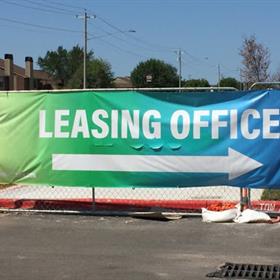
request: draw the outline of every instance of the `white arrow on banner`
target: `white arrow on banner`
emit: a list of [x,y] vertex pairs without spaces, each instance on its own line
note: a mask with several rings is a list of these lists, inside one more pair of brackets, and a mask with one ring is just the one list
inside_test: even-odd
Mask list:
[[176,173],[180,172],[187,173],[228,173],[229,181],[236,178],[262,166],[261,163],[234,150],[229,147],[227,156],[173,156],[165,155],[161,156],[147,155],[115,155],[81,154],[52,154],[52,170],[69,171],[111,171],[134,172],[169,172]]

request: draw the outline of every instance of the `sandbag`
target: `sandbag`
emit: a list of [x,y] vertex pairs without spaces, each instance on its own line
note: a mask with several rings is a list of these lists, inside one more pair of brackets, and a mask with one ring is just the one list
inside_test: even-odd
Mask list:
[[237,217],[238,213],[238,209],[236,208],[220,211],[215,211],[207,210],[206,208],[202,208],[202,216],[203,222],[210,222],[208,223],[215,222],[231,222]]
[[245,223],[262,222],[270,222],[272,221],[269,215],[263,212],[253,210],[249,209],[247,209],[242,212],[240,212],[234,220],[234,222],[239,223]]

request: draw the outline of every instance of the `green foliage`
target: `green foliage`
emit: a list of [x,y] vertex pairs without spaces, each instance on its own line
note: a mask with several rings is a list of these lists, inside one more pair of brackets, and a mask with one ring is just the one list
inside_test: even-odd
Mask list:
[[[111,65],[107,62],[100,58],[98,59],[93,59],[87,62],[87,87],[90,88],[104,88],[111,87],[112,85],[113,78],[113,74],[111,70]],[[66,86],[69,88],[82,88],[83,84],[83,65],[81,65],[76,71],[74,75],[72,77],[68,82]]]
[[183,81],[182,86],[185,87],[208,87],[210,86],[209,82],[205,79],[189,79],[191,80],[187,80]]
[[[42,70],[46,71],[59,84],[64,88],[82,88],[83,84],[83,49],[77,45],[70,50],[65,49],[60,45],[56,51],[48,51],[44,57],[38,57],[38,64]],[[105,61],[101,59],[95,59],[91,50],[87,55],[87,86],[96,88],[97,87],[109,87],[112,83],[113,75],[110,64]]]
[[261,199],[262,200],[280,200],[280,190],[278,189],[265,189],[262,194]]
[[[166,63],[163,61],[155,59],[150,59],[144,62],[140,62],[134,69],[131,73],[131,80],[134,87],[177,87],[179,78],[178,77],[176,68],[171,65]],[[148,81],[150,77],[152,80]]]
[[236,78],[230,77],[225,77],[227,78],[222,78],[220,81],[220,86],[223,87],[233,87],[237,89],[241,88],[240,87],[240,82],[235,79]]

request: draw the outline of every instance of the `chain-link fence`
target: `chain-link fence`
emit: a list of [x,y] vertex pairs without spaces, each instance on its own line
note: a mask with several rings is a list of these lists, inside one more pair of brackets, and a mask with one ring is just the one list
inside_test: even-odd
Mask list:
[[[0,207],[4,209],[23,209],[46,210],[83,210],[87,211],[110,210],[114,210],[118,211],[125,210],[148,210],[160,208],[166,208],[176,210],[197,211],[212,204],[229,202],[234,203],[239,203],[241,198],[241,193],[239,187],[219,186],[180,188],[102,188],[68,187],[36,186],[25,186],[21,185],[5,186],[0,186]],[[259,189],[252,189],[250,193],[251,206],[256,209],[267,211],[280,212],[280,195],[276,192]],[[212,88],[182,88],[179,90],[183,92],[194,91],[216,91],[237,90],[233,88]],[[165,91],[178,92],[176,88],[163,89]],[[142,89],[148,91],[162,91],[162,89]]]
[[[152,211],[156,209],[169,209],[182,211],[195,212],[199,211],[203,207],[207,207],[216,203],[240,203],[240,189],[236,187],[222,186],[212,187],[174,188],[96,188],[74,187],[28,186],[13,185],[15,186],[5,186],[0,189],[0,207],[6,209],[56,210],[100,211],[105,210],[114,211],[133,210],[137,211],[141,210],[148,211]],[[279,211],[280,208],[277,201],[277,196],[270,199],[269,195],[265,194],[263,189],[251,189],[251,204],[253,208],[266,211]]]

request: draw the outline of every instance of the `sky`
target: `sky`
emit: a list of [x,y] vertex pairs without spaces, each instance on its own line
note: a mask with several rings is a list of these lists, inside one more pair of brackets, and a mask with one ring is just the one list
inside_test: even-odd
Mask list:
[[277,71],[280,65],[280,41],[279,37],[280,15],[280,0],[111,0],[0,0],[0,57],[4,57],[5,52],[13,54],[15,63],[23,67],[25,56],[32,56],[36,63],[39,56],[44,56],[48,50],[56,50],[59,45],[70,50],[76,44],[83,46],[84,42],[83,29],[84,25],[83,20],[75,16],[84,14],[84,8],[91,17],[88,21],[88,49],[93,51],[96,57],[100,57],[108,61],[111,65],[114,76],[129,76],[134,67],[140,62],[152,58],[163,60],[178,68],[177,50],[182,49],[182,79],[206,78],[212,85],[218,82],[218,64],[220,67],[222,76],[226,77],[230,76],[240,79],[241,58],[239,54],[243,39],[248,36],[255,35],[258,41],[269,48],[271,56],[271,73]]

